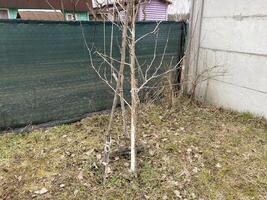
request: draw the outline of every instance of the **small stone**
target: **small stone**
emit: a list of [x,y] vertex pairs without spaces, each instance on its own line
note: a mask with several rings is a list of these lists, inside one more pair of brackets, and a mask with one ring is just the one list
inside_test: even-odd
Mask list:
[[60,184],[60,188],[64,188],[65,186],[65,184]]

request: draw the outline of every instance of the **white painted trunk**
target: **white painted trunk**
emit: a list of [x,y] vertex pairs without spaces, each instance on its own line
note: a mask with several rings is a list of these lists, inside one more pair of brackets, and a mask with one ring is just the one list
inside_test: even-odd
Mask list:
[[131,172],[135,172],[136,170],[136,151],[135,147],[136,135],[136,129],[134,119],[132,116],[131,123],[131,164],[130,168]]

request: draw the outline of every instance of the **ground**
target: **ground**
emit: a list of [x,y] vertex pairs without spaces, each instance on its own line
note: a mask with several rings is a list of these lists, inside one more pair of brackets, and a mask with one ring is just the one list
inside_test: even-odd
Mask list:
[[[192,104],[185,100],[177,100],[176,106],[170,109],[163,105],[143,105],[140,114],[138,140],[146,149],[138,155],[138,170],[137,177],[131,176],[128,171],[129,167],[129,160],[116,156],[110,163],[110,173],[105,187],[102,182],[102,168],[100,164],[104,140],[104,135],[108,120],[108,114],[94,116],[73,124],[35,130],[27,133],[8,133],[0,135],[0,199],[95,199],[203,199],[267,199],[267,129],[266,120],[255,118],[250,113],[237,113],[209,106]],[[123,137],[121,133],[121,118],[117,112],[115,128],[113,132],[114,141],[112,151],[116,150]]]

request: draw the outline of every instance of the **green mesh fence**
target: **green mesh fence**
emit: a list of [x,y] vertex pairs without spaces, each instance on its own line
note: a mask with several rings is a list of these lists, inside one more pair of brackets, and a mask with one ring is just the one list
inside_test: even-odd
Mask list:
[[[112,24],[99,22],[56,22],[34,21],[0,21],[0,129],[4,129],[21,127],[33,124],[38,124],[52,122],[63,122],[81,118],[88,113],[112,108],[113,92],[97,75],[91,65],[88,49],[85,44],[87,43],[89,49],[108,55],[110,54],[110,47]],[[153,73],[153,69],[161,64],[166,67],[170,64],[174,65],[179,59],[183,53],[183,44],[184,24],[173,22],[164,22],[159,25],[159,29],[156,33],[150,34],[137,43],[137,53],[139,68],[139,75],[145,74],[146,66],[154,60],[150,73]],[[111,70],[108,64],[98,55],[95,52],[92,57],[93,63],[101,73],[106,75],[107,79],[111,79]],[[116,59],[120,60],[120,52],[121,34],[120,30],[117,26],[113,26],[114,31],[112,56]],[[143,22],[137,24],[137,38],[154,30],[156,25],[156,22]],[[127,94],[129,94],[129,84],[126,84],[125,89]],[[166,55],[162,60],[162,54]],[[129,72],[128,66],[125,71]],[[119,64],[115,62],[116,68]],[[129,81],[128,76],[125,81]],[[171,64],[170,60],[174,60]]]

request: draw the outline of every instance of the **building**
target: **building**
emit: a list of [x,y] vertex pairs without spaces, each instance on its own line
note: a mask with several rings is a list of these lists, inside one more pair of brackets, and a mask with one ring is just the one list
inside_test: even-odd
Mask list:
[[89,21],[89,11],[92,10],[92,0],[51,0],[47,1],[43,0],[0,0],[0,19],[15,19],[19,18],[23,19],[44,20],[70,20]]
[[[172,2],[169,0],[146,0],[142,1],[139,8],[137,17],[137,21],[164,21],[168,20],[168,7]],[[124,1],[122,0],[118,4],[116,0],[112,1],[108,1],[108,3],[107,3],[103,0],[101,4],[97,4],[94,0],[94,12],[91,16],[97,20],[102,20],[103,18],[103,13],[109,21],[110,20],[112,19],[113,13],[117,13],[117,8],[120,12],[116,17],[115,15],[115,20],[121,20],[125,15],[125,11],[121,11],[123,10],[119,6],[122,5]],[[115,9],[115,12],[112,11]],[[116,4],[116,9],[115,7]]]
[[[189,43],[189,50],[188,60],[185,72],[185,77],[191,82],[196,76],[201,74],[206,71],[206,81],[201,82],[196,89],[196,97],[200,100],[205,101],[220,106],[242,112],[249,112],[261,116],[267,117],[267,17],[267,0],[194,0],[192,3],[190,38],[193,38]],[[215,67],[217,66],[216,70],[209,70]],[[224,74],[219,73],[221,70]]]
[[188,21],[190,17],[190,13],[189,15],[190,9],[190,0],[173,0],[171,5],[169,6],[168,11],[168,20],[171,21]]
[[168,19],[168,7],[171,3],[171,1],[167,0],[148,0],[141,3],[140,8],[138,14],[138,21],[167,21]]

